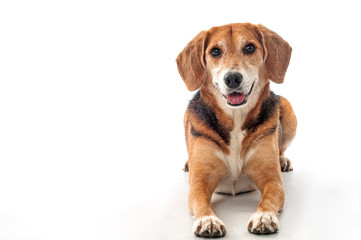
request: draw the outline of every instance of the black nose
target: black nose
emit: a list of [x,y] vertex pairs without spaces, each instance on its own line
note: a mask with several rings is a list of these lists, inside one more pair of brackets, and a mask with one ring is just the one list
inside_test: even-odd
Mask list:
[[239,87],[243,79],[243,76],[239,73],[230,73],[226,75],[224,80],[227,87],[234,89],[235,88]]

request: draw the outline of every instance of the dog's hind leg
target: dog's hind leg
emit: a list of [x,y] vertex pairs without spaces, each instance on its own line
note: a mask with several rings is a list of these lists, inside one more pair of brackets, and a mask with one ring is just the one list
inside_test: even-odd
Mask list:
[[287,99],[283,97],[281,97],[280,102],[280,113],[281,133],[279,150],[281,169],[283,171],[292,171],[293,169],[291,161],[284,155],[287,148],[291,143],[295,136],[296,135],[297,121],[295,114],[291,105]]

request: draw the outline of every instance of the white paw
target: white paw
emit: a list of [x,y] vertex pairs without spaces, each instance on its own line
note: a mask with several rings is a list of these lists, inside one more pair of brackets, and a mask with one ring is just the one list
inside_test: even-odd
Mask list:
[[293,168],[292,163],[288,158],[284,156],[280,156],[280,161],[281,169],[283,172],[288,171],[286,172],[290,171],[293,171]]
[[205,216],[195,220],[193,227],[193,231],[196,236],[201,237],[212,238],[223,237],[226,233],[226,229],[223,222],[217,217],[213,216]]
[[251,217],[248,223],[248,231],[251,233],[261,235],[274,233],[278,231],[279,227],[279,223],[276,215],[270,212],[255,212]]

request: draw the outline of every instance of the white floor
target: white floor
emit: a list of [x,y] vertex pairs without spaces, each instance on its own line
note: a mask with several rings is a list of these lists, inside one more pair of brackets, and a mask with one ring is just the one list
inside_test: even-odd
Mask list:
[[[360,217],[358,197],[359,197],[359,192],[345,183],[336,178],[319,178],[315,175],[308,173],[295,171],[290,173],[283,173],[286,196],[286,200],[284,209],[279,215],[280,225],[280,229],[278,233],[264,237],[268,239],[359,239],[359,231]],[[223,220],[227,228],[227,234],[225,239],[260,239],[260,236],[250,234],[246,228],[248,220],[250,216],[256,208],[260,199],[260,194],[257,190],[256,192],[241,194],[234,197],[230,196],[215,194],[212,200],[218,216]],[[164,239],[194,239],[191,229],[192,225],[192,219],[186,208],[187,181],[188,177],[187,174],[180,174],[174,188],[167,210],[158,229],[159,232],[166,230]],[[140,232],[139,236],[153,236],[156,240],[157,231],[147,234]]]
[[[192,232],[192,217],[187,209],[188,175],[179,169],[172,169],[166,174],[162,171],[156,173],[154,168],[140,170],[143,175],[141,183],[130,178],[134,174],[125,168],[123,174],[114,174],[109,169],[109,177],[102,175],[102,179],[97,179],[97,175],[80,178],[68,174],[69,180],[60,179],[63,183],[54,184],[55,177],[48,176],[49,183],[42,175],[37,181],[36,174],[30,174],[31,179],[0,183],[0,239],[18,240],[39,239],[75,239],[102,239],[196,239]],[[356,184],[336,176],[300,171],[295,168],[295,172],[283,173],[286,196],[285,208],[279,216],[281,226],[278,233],[263,238],[270,239],[342,239],[353,240],[359,239],[360,221],[360,204],[359,200],[360,192]],[[213,203],[218,215],[226,224],[227,232],[225,239],[260,239],[261,237],[248,233],[246,228],[248,219],[255,210],[260,199],[260,195],[258,191],[234,196],[230,196],[214,194]],[[93,182],[88,180],[94,178]]]

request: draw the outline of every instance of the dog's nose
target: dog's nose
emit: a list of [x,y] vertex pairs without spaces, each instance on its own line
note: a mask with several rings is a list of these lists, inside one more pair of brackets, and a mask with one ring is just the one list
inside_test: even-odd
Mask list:
[[243,76],[239,73],[231,73],[226,75],[224,80],[227,87],[228,87],[232,89],[239,87],[243,79]]

